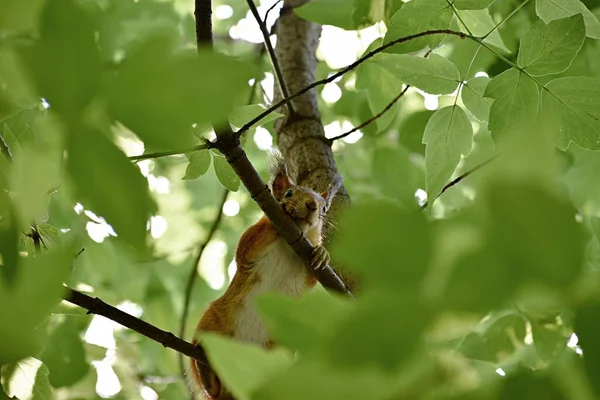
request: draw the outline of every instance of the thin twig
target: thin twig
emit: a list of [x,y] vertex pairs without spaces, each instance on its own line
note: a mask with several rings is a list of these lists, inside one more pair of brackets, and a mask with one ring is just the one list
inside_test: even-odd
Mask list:
[[135,156],[129,156],[129,160],[137,162],[148,159],[153,159],[167,156],[176,155],[182,154],[195,151],[212,148],[212,143],[206,140],[204,143],[185,150],[177,150],[158,152],[143,154]]
[[66,292],[62,299],[86,309],[90,313],[105,317],[126,327],[150,339],[189,357],[194,359],[203,364],[207,365],[207,358],[202,348],[179,338],[174,335],[138,318],[124,312],[106,303],[97,297],[93,298],[89,296],[70,288],[65,287]]
[[[269,55],[278,84],[283,98],[289,97],[289,91],[284,79],[283,74],[271,42],[269,31],[268,31],[264,21],[262,20],[254,3],[253,0],[247,0],[247,3],[250,10],[258,24],[264,39],[264,43]],[[295,113],[292,101],[291,102],[286,105],[291,115]]]
[[410,85],[407,85],[386,107],[377,114],[368,119],[358,126],[338,136],[329,139],[329,142],[332,143],[336,140],[340,140],[361,129],[370,124],[379,118],[389,110],[393,107],[393,106],[407,91],[410,87]]
[[242,134],[263,118],[281,107],[287,104],[292,100],[300,96],[314,88],[332,82],[346,73],[353,70],[365,61],[393,46],[399,44],[415,39],[436,34],[444,34],[456,36],[463,38],[469,38],[478,42],[480,39],[462,32],[446,29],[440,29],[438,30],[430,30],[411,35],[396,39],[368,53],[353,63],[324,79],[316,81],[293,94],[283,99],[276,103],[259,115],[240,128],[237,132],[238,136]]
[[[198,253],[191,267],[187,282],[185,294],[184,305],[180,323],[179,337],[184,338],[185,334],[192,291],[198,275],[197,269],[204,251],[216,232],[222,219],[223,211],[223,207],[228,197],[229,191],[225,189],[214,220],[205,239],[198,247]],[[183,363],[183,355],[179,354],[179,360],[180,368],[182,376],[185,376],[185,371]]]
[[14,158],[9,147],[5,141],[2,135],[0,133],[0,148],[5,155],[9,162],[14,163]]
[[[500,154],[497,154],[492,157],[484,162],[467,171],[450,182],[444,186],[439,194],[435,198],[432,202],[436,200],[446,191],[468,177],[470,175],[488,164],[497,158]],[[426,209],[430,203],[427,201],[421,207],[422,210]]]
[[[265,26],[268,20],[268,17],[271,11],[273,11],[279,3],[280,3],[284,0],[278,0],[266,11],[264,19]],[[274,27],[276,23],[272,26],[272,28]],[[273,29],[270,31],[273,32]]]

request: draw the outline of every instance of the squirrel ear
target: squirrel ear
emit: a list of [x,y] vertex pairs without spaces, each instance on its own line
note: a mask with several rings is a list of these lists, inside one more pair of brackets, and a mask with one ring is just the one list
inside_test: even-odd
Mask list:
[[294,185],[289,178],[285,169],[278,172],[275,176],[272,182],[272,189],[274,197],[279,201],[283,196],[288,189]]

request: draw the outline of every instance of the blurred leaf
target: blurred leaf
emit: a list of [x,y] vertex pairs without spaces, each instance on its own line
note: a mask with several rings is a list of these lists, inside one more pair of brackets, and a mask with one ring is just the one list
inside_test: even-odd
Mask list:
[[461,99],[468,111],[478,120],[482,122],[487,122],[489,118],[491,101],[488,99],[484,98],[485,89],[490,81],[490,79],[486,77],[475,77],[464,84],[461,90]]
[[[425,274],[431,253],[430,230],[424,215],[420,211],[403,209],[392,202],[380,201],[356,204],[342,214],[339,220],[339,229],[340,235],[332,245],[332,253],[335,259],[365,277],[370,288],[376,287],[399,291],[404,287],[413,288]],[[399,254],[401,255],[403,267],[397,268]],[[402,226],[401,230],[396,228]]]
[[423,135],[427,124],[430,118],[433,114],[433,111],[425,110],[409,114],[406,119],[402,121],[398,129],[400,133],[399,138],[400,143],[408,150],[413,153],[416,153],[424,155],[425,151],[425,146],[422,142]]
[[186,180],[195,179],[205,174],[210,166],[212,157],[210,151],[206,149],[193,152],[189,159],[189,163],[186,169],[185,176],[181,179]]
[[336,26],[345,29],[355,29],[359,27],[355,22],[354,14],[356,10],[356,3],[359,1],[343,0],[314,0],[297,8],[295,12],[300,18],[323,24]]
[[501,183],[492,187],[489,195],[491,212],[495,227],[491,233],[490,242],[496,252],[496,257],[504,259],[513,272],[528,278],[541,279],[550,284],[560,287],[565,287],[576,277],[581,268],[583,259],[583,233],[580,225],[575,220],[576,209],[565,201],[532,185]]
[[[415,194],[418,188],[422,186],[422,172],[413,165],[409,157],[409,153],[401,147],[392,148],[384,147],[376,148],[373,154],[373,162],[374,178],[379,187],[382,194],[398,200],[404,205],[409,207],[417,205]],[[400,175],[404,178],[401,180],[397,179]]]
[[557,357],[566,349],[569,338],[564,335],[561,331],[561,327],[557,325],[553,325],[537,323],[533,323],[531,328],[534,342],[537,353],[542,360],[546,362],[551,362],[553,358]]
[[570,17],[578,14],[582,14],[584,19],[586,31],[586,35],[591,38],[600,39],[600,23],[595,15],[579,0],[536,0],[536,14],[546,23],[559,19]]
[[[257,104],[240,107],[236,109],[229,114],[228,119],[231,125],[239,128],[243,126],[252,120],[267,109]],[[257,125],[263,125],[285,115],[277,112],[271,112],[257,123]]]
[[264,320],[270,334],[276,342],[305,354],[313,354],[318,355],[324,351],[324,345],[332,339],[336,328],[348,315],[351,310],[351,304],[335,297],[323,291],[315,291],[298,300],[289,298],[275,293],[263,295],[256,300],[261,316]]
[[107,220],[114,228],[117,233],[138,250],[143,250],[147,244],[147,224],[156,207],[150,196],[147,181],[123,153],[119,150],[100,132],[90,129],[86,129],[69,135],[67,146],[69,156],[67,167],[82,203]]
[[427,58],[417,56],[400,54],[391,54],[379,53],[370,63],[375,63],[383,67],[393,74],[400,81],[418,88],[430,94],[448,94],[454,92],[458,86],[460,78],[458,71],[454,65],[445,58],[436,54],[432,54]]
[[289,367],[292,361],[289,352],[284,349],[275,349],[267,351],[255,345],[243,343],[212,333],[201,333],[199,338],[206,351],[210,364],[225,384],[238,399],[242,400],[251,398],[251,393],[268,381],[271,376]]
[[562,150],[566,149],[571,141],[586,149],[593,150],[600,150],[600,104],[597,100],[600,96],[600,80],[586,77],[566,77],[553,80],[547,84],[542,94],[542,114],[544,118],[548,118],[554,123],[552,127],[556,145]]
[[450,106],[438,110],[434,113],[426,126],[423,141],[426,145],[425,161],[426,165],[426,184],[428,198],[432,204],[453,173],[462,156],[467,156],[472,147],[473,137],[473,132],[470,120],[462,108],[458,106]]
[[223,186],[229,190],[235,192],[239,189],[240,183],[240,179],[224,157],[218,156],[214,157],[213,166],[217,177]]
[[71,386],[87,375],[90,366],[86,361],[86,355],[80,335],[83,326],[76,324],[73,317],[67,317],[53,329],[49,336],[48,341],[41,355],[41,359],[48,368],[50,373],[49,380],[53,387],[58,388]]
[[578,14],[571,17],[552,21],[547,25],[540,21],[533,25],[521,40],[518,58],[518,64],[532,75],[539,76],[563,72],[569,67],[583,45],[585,38],[585,28],[582,16]]
[[19,257],[18,253],[19,249],[19,240],[21,233],[18,229],[15,219],[15,214],[12,208],[12,204],[8,203],[7,206],[7,214],[0,219],[0,254],[2,262],[0,265],[1,284],[10,285],[14,282],[18,269]]
[[72,253],[67,249],[57,249],[51,252],[43,253],[35,257],[28,257],[21,260],[16,281],[10,288],[0,281],[0,304],[8,304],[12,306],[0,308],[0,364],[6,364],[34,354],[39,350],[39,344],[36,339],[34,329],[50,312],[59,301],[63,290],[62,284],[68,275],[72,265]]
[[68,118],[77,119],[83,110],[97,93],[101,83],[101,60],[94,36],[95,32],[95,26],[93,21],[87,13],[73,0],[54,1],[46,1],[42,17],[41,36],[39,41],[33,46],[24,51],[24,55],[40,94],[50,103],[52,109],[59,112]]
[[196,51],[186,50],[175,53],[169,41],[164,38],[154,38],[139,46],[122,64],[117,78],[112,84],[109,90],[109,110],[114,117],[118,119],[137,134],[145,143],[158,148],[184,148],[193,145],[194,139],[190,129],[195,122],[199,126],[225,118],[233,109],[241,92],[245,91],[248,86],[247,81],[256,76],[256,66],[242,62],[219,53],[215,53],[204,50],[198,55]]
[[529,399],[561,400],[565,400],[565,394],[561,391],[559,386],[550,376],[546,375],[542,372],[535,372],[523,370],[506,378],[503,382],[498,398],[500,400]]
[[597,341],[600,334],[600,326],[598,322],[600,319],[600,305],[597,303],[588,303],[577,309],[573,329],[579,339],[578,343],[581,347],[583,351],[583,359],[586,372],[590,383],[594,389],[596,394],[600,393],[600,382],[597,378],[597,373],[600,367],[600,343]]
[[2,31],[26,31],[35,27],[43,6],[46,0],[30,0],[26,2],[19,0],[0,0],[0,9],[2,12],[0,15],[0,33],[5,33]]
[[[429,30],[448,29],[452,20],[452,9],[445,0],[414,0],[403,5],[392,17],[386,34],[384,40],[384,45],[397,39]],[[408,53],[420,50],[427,46],[431,48],[437,47],[443,39],[444,35],[429,35],[392,46],[387,52],[402,53]]]
[[492,79],[487,86],[484,95],[486,97],[491,97],[495,99],[491,106],[489,120],[489,128],[496,137],[511,130],[515,130],[522,124],[533,120],[538,112],[539,91],[536,83],[524,74],[513,68],[511,68]]

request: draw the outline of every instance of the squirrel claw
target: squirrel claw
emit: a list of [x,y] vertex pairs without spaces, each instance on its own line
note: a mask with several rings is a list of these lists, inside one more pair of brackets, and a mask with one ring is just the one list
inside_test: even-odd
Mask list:
[[319,269],[323,268],[328,264],[330,260],[330,256],[328,252],[325,247],[318,245],[320,246],[316,246],[312,253],[313,258],[311,264],[314,269]]

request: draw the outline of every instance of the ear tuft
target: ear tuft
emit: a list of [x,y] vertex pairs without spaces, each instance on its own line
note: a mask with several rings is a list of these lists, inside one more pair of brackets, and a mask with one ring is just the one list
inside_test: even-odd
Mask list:
[[294,185],[288,175],[287,168],[280,152],[276,150],[271,150],[269,157],[269,170],[272,177],[272,181],[271,186],[274,197],[279,201],[287,190]]

